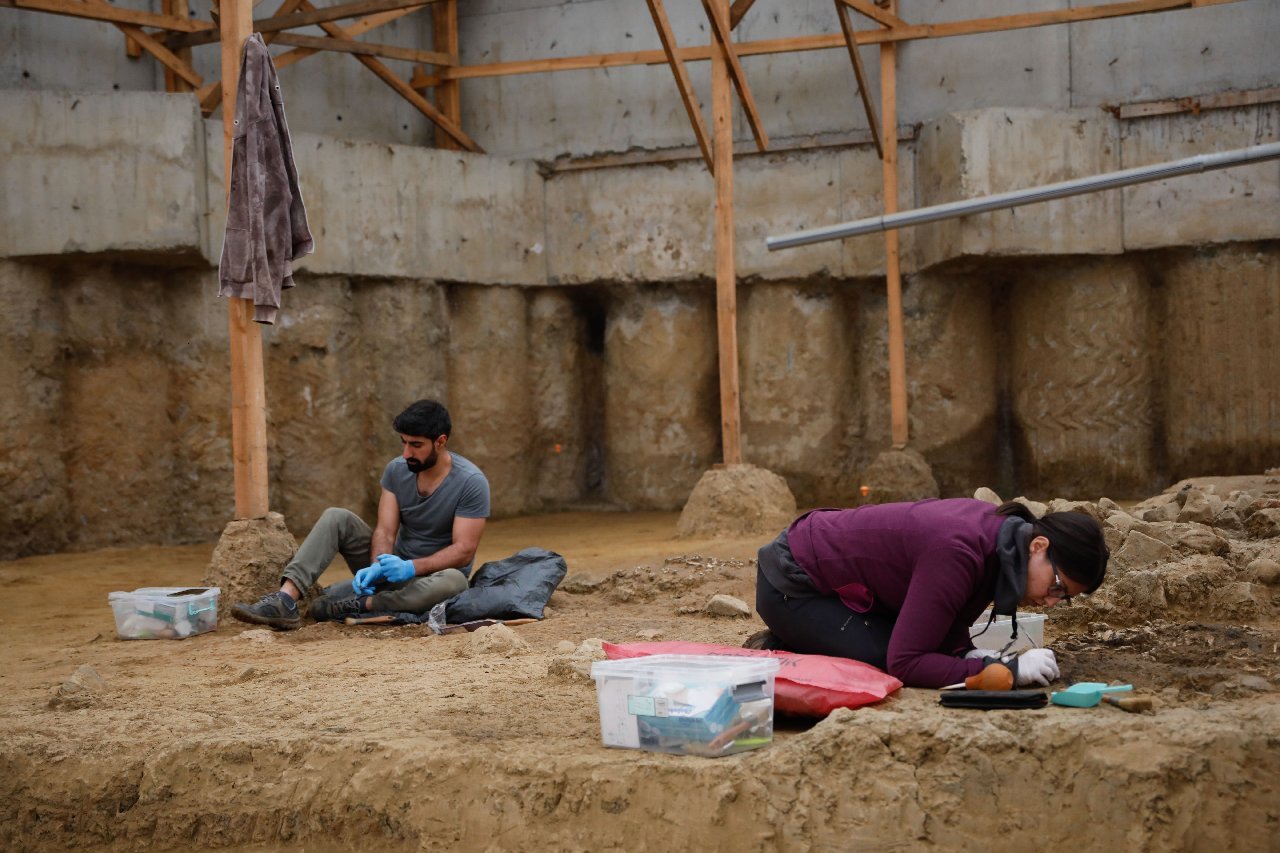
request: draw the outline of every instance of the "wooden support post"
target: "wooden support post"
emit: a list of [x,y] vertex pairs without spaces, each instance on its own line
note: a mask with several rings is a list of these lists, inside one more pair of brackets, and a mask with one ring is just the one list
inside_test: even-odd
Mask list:
[[[889,230],[885,234],[887,297],[891,426],[891,442],[895,449],[904,449],[908,441],[908,419],[905,362],[905,351],[898,230]],[[881,112],[883,133],[882,153],[884,214],[890,214],[898,211],[897,177],[896,66],[896,46],[893,42],[880,45]],[[890,0],[889,13],[896,13],[896,0]]]
[[[166,92],[189,92],[195,89],[189,82],[178,75],[171,69],[166,66],[165,71],[165,78]],[[188,0],[163,0],[162,8],[165,14],[179,18],[187,18],[191,15]],[[177,57],[189,66],[192,62],[192,53],[191,48],[178,48],[173,50]]]
[[[457,0],[445,0],[432,6],[433,41],[431,49],[450,55],[453,67],[459,63],[459,50]],[[435,88],[435,105],[455,125],[461,126],[460,81],[447,79]],[[461,146],[438,126],[435,133],[437,148],[460,151]]]
[[[732,100],[728,49],[712,38],[712,106],[714,179],[716,192],[714,233],[721,420],[724,465],[742,464],[740,428],[740,400],[737,333],[735,243],[733,204],[733,167]],[[716,6],[716,12],[727,17],[728,0],[706,0]]]
[[[232,446],[235,488],[235,515],[238,520],[265,517],[269,508],[265,403],[265,386],[260,328],[253,319],[254,307],[250,299],[228,298],[231,374],[232,410]],[[224,122],[224,165],[228,195],[231,185],[232,154],[235,129],[235,104],[243,45],[252,32],[252,0],[220,0],[222,88],[222,105]]]

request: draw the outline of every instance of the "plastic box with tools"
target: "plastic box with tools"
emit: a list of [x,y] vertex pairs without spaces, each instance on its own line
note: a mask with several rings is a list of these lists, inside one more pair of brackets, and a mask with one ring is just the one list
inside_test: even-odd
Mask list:
[[[1012,620],[1007,617],[998,617],[987,627],[991,614],[989,610],[983,613],[970,629],[970,637],[977,648],[1001,650],[1012,640]],[[1043,647],[1044,641],[1044,627],[1046,619],[1045,614],[1019,613],[1017,617],[1018,636],[1009,651],[1016,652],[1031,648]]]
[[767,745],[772,742],[775,674],[780,663],[774,658],[684,655],[656,655],[644,657],[594,662],[591,673],[596,682],[603,743],[607,746],[713,757],[732,754]]
[[109,593],[108,599],[113,610],[118,636],[122,639],[182,639],[215,630],[217,626],[217,600],[220,593],[220,588],[193,588],[170,587],[166,588],[142,588],[129,592],[118,591]]

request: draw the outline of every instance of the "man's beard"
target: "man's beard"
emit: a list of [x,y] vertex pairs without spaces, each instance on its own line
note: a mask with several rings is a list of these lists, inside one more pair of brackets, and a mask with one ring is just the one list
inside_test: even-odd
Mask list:
[[419,473],[435,466],[438,460],[438,452],[434,447],[431,456],[425,460],[420,460],[413,458],[406,458],[406,464],[408,469],[414,473]]

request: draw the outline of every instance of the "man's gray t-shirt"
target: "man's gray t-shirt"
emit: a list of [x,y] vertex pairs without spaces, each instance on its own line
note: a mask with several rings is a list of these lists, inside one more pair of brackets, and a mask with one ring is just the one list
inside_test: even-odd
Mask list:
[[[403,456],[393,460],[386,466],[381,481],[382,487],[393,493],[399,505],[400,525],[395,545],[395,553],[406,560],[429,556],[452,544],[453,518],[487,518],[490,513],[490,494],[487,479],[476,465],[458,454],[451,452],[452,467],[449,473],[429,497],[420,496],[417,489],[417,475],[409,470]],[[469,575],[471,564],[460,568],[464,575]]]

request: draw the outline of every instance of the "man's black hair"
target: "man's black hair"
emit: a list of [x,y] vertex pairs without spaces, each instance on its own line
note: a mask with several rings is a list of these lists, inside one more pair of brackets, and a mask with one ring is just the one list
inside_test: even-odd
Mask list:
[[393,419],[393,427],[396,432],[405,435],[425,437],[433,441],[442,435],[447,436],[451,433],[451,420],[447,409],[436,400],[422,399],[411,404]]

